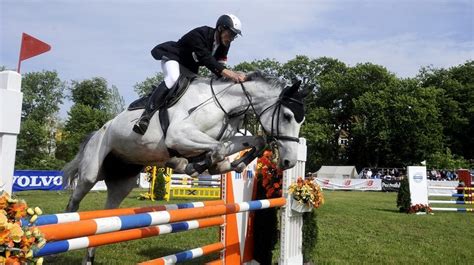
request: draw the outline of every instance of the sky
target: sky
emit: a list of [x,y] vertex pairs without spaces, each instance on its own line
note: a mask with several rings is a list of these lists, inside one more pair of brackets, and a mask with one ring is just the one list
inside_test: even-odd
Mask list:
[[[474,0],[284,0],[243,0],[239,1],[211,0],[192,1],[176,0],[28,0],[0,0],[0,66],[15,70],[18,63],[22,32],[27,33],[51,45],[51,51],[22,62],[21,73],[46,70],[56,70],[63,81],[79,81],[96,77],[104,77],[110,86],[115,84],[127,105],[138,97],[132,87],[161,71],[160,63],[152,58],[150,50],[159,43],[178,39],[193,28],[204,25],[213,26],[220,15],[230,13],[241,19],[243,35],[233,42],[228,57],[229,66],[269,58],[284,63],[302,54],[311,58],[328,57],[335,58],[351,66],[368,62],[384,66],[399,77],[415,77],[421,67],[449,68],[474,59]],[[60,116],[65,117],[70,105],[67,101],[62,108]]]

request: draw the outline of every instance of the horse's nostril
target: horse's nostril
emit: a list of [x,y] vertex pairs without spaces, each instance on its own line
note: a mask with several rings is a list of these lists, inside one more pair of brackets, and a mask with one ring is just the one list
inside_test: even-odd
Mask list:
[[285,168],[288,168],[290,164],[290,161],[288,160],[284,160],[284,164]]

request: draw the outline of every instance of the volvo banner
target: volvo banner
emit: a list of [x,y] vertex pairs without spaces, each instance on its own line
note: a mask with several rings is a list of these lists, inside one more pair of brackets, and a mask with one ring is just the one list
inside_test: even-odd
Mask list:
[[62,181],[63,171],[50,171],[28,170],[14,170],[13,185],[13,192],[31,190],[62,190]]

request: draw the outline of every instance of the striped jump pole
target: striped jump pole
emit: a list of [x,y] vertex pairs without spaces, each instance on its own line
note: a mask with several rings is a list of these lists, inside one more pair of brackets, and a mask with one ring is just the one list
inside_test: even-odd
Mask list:
[[50,241],[54,241],[87,236],[137,228],[188,220],[198,219],[202,218],[234,213],[257,210],[286,205],[286,199],[282,197],[273,199],[249,201],[250,202],[233,203],[222,205],[207,206],[194,209],[179,209],[166,211],[143,213],[134,215],[99,218],[59,224],[46,225],[38,227],[46,240]]
[[[73,222],[92,219],[96,218],[100,218],[116,216],[133,215],[143,213],[161,211],[180,209],[195,208],[199,208],[207,206],[221,205],[225,204],[223,200],[214,200],[212,201],[207,201],[187,203],[173,204],[131,208],[113,209],[78,212],[65,213],[39,216],[35,223],[35,226],[40,226],[52,224],[57,224]],[[29,221],[26,219],[22,219],[21,222],[22,225],[28,225]]]
[[173,233],[214,226],[223,225],[225,221],[223,217],[213,217],[204,219],[181,222],[147,227],[114,232],[83,237],[46,243],[44,247],[36,251],[33,256],[38,257],[61,253],[69,251],[99,246],[144,238],[171,233]]
[[212,253],[223,250],[225,246],[223,243],[219,242],[215,243],[201,247],[181,252],[171,255],[156,259],[139,263],[137,265],[158,265],[173,264],[190,260]]
[[427,188],[432,189],[449,190],[460,190],[473,191],[474,189],[474,187],[453,187],[437,186],[430,186]]
[[474,208],[430,208],[434,211],[445,211],[462,212],[473,212],[474,214]]
[[435,200],[430,200],[428,201],[431,205],[431,203],[438,204],[474,204],[474,202],[472,201],[451,201]]
[[465,198],[469,198],[473,197],[472,194],[433,194],[435,193],[431,194],[432,193],[428,194],[428,196],[435,197],[452,197]]

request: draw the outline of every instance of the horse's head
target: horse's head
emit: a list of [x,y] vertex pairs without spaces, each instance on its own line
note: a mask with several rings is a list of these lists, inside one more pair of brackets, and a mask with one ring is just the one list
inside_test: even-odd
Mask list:
[[259,119],[268,140],[276,144],[278,148],[279,167],[283,169],[287,169],[295,166],[297,159],[299,136],[300,128],[304,120],[304,116],[305,112],[304,107],[304,99],[308,92],[306,90],[300,91],[301,82],[299,81],[292,85],[285,87],[281,82],[276,86],[280,86],[280,92],[279,96],[269,100],[263,110],[259,115]]

